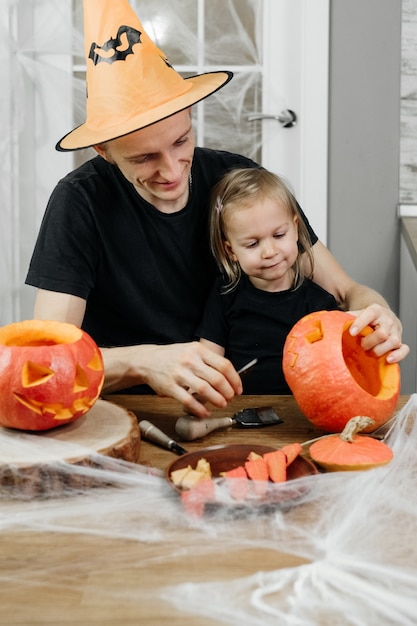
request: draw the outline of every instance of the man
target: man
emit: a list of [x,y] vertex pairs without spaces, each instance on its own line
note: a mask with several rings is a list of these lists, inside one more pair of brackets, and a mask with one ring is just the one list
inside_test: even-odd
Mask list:
[[[183,80],[172,68],[162,52],[151,42],[126,0],[84,0],[87,71],[87,121],[63,138],[57,146],[61,151],[93,146],[99,155],[61,181],[51,196],[26,281],[38,288],[34,314],[35,318],[60,320],[83,326],[103,349],[107,392],[145,384],[160,394],[174,397],[190,412],[203,417],[210,415],[204,401],[221,408],[242,389],[240,379],[230,362],[192,339],[217,268],[209,251],[207,223],[208,198],[213,184],[231,167],[256,167],[255,163],[238,155],[195,148],[190,107],[228,82],[232,76],[226,72],[216,72]],[[357,333],[369,323],[376,330],[361,341],[366,348],[394,363],[405,357],[409,348],[401,343],[401,323],[377,293],[351,280],[309,227],[314,247],[315,281],[333,294],[344,309],[360,311],[350,332]]]

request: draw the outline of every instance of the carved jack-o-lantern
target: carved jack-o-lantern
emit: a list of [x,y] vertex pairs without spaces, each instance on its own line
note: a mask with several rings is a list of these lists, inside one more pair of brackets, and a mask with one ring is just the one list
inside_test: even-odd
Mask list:
[[0,329],[0,424],[7,427],[29,430],[46,430],[74,420],[85,414],[96,401],[102,388],[104,377],[104,368],[101,353],[94,341],[88,334],[72,324],[50,321],[28,320],[7,325]]
[[283,363],[284,375],[297,403],[306,417],[322,430],[335,433],[342,431],[348,421],[355,416],[366,416],[374,419],[374,425],[363,432],[368,432],[377,428],[386,422],[395,410],[400,392],[400,370],[398,364],[387,364],[385,356],[377,357],[362,348],[361,339],[373,330],[367,326],[358,336],[352,337],[348,331],[354,318],[351,314],[340,311],[320,311],[309,314],[297,322],[288,335],[284,346]]

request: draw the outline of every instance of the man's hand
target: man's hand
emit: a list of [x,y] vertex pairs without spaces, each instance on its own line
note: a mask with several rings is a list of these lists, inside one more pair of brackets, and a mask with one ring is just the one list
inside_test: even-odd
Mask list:
[[361,345],[366,350],[372,350],[377,357],[386,354],[386,359],[388,363],[393,363],[398,362],[405,358],[409,352],[409,346],[402,342],[402,324],[392,310],[379,304],[372,304],[364,309],[357,311],[348,311],[356,317],[349,330],[350,334],[354,336],[358,335],[367,325],[374,329],[373,332],[361,339]]
[[205,418],[211,414],[204,403],[207,402],[217,407],[224,408],[234,395],[243,393],[241,380],[230,361],[197,342],[164,346],[153,346],[152,362],[147,364],[146,382],[160,395],[167,395],[176,399],[182,404],[187,412]]
[[239,376],[230,361],[197,341],[179,344],[161,345],[145,345],[106,349],[102,351],[105,364],[106,378],[104,389],[105,393],[137,384],[148,384],[158,395],[171,397],[179,401],[187,412],[200,417],[208,417],[211,413],[204,403],[209,403],[216,407],[223,408],[237,394],[242,394],[242,384]]

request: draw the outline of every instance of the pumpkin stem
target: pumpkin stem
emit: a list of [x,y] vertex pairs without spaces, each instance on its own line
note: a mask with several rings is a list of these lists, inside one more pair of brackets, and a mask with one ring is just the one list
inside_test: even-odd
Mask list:
[[363,416],[357,416],[350,419],[346,424],[340,436],[343,441],[351,443],[354,441],[354,436],[359,432],[370,426],[375,423],[375,420],[371,418]]

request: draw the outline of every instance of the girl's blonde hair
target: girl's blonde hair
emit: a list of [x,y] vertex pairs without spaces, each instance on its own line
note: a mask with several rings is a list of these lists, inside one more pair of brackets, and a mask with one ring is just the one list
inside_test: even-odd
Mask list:
[[290,217],[298,216],[298,256],[293,266],[294,274],[293,289],[298,288],[305,279],[304,262],[301,257],[305,252],[310,268],[309,278],[313,276],[314,264],[311,240],[306,226],[300,214],[296,200],[286,183],[278,176],[264,168],[244,168],[231,170],[214,187],[211,196],[210,221],[210,241],[213,254],[221,270],[225,272],[229,282],[225,288],[226,293],[230,291],[240,282],[241,270],[239,263],[230,258],[225,249],[224,242],[228,239],[225,226],[225,219],[230,208],[236,208],[240,203],[245,206],[255,201],[266,197],[280,200],[288,210]]

